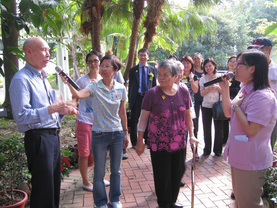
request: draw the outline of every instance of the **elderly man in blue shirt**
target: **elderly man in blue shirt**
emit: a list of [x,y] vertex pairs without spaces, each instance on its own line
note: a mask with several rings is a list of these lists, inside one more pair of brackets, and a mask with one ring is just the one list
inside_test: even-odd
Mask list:
[[59,202],[61,178],[60,143],[59,132],[63,115],[68,115],[79,114],[75,107],[76,104],[66,102],[61,99],[57,99],[55,91],[51,87],[47,79],[47,74],[43,69],[49,61],[49,47],[46,41],[39,37],[31,37],[26,40],[23,46],[23,50],[26,58],[26,65],[14,75],[9,90],[13,116],[20,132],[25,132],[24,140],[29,170],[32,176],[31,182],[32,190],[30,204],[30,208],[59,208]]

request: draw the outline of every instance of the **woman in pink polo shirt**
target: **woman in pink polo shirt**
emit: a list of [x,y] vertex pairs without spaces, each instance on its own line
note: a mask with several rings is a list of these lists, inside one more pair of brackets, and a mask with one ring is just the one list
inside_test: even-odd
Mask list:
[[273,157],[270,143],[271,133],[275,125],[277,114],[277,106],[276,101],[268,80],[268,63],[264,54],[257,50],[246,50],[238,55],[235,73],[235,79],[245,84],[241,89],[236,97],[231,102],[229,92],[229,82],[226,80],[220,84],[222,91],[223,99],[222,99],[225,116],[231,117],[229,138],[226,145],[223,156],[231,166],[232,183],[233,189],[236,199],[237,208],[250,208],[264,207],[261,196],[263,191],[264,179],[263,177],[265,169],[272,166],[272,161]]

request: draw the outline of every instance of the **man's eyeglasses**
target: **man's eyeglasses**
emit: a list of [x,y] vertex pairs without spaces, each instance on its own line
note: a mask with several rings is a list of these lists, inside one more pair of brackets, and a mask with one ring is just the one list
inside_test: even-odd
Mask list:
[[92,61],[87,61],[87,64],[98,63],[100,61],[96,59]]
[[235,62],[235,67],[239,67],[241,65],[248,65],[248,64],[237,62]]
[[106,66],[100,65],[99,67],[103,69],[108,69],[114,66]]

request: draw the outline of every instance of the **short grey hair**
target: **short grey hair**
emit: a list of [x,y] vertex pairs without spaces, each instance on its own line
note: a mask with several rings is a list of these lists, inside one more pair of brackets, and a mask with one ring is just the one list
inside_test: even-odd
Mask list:
[[177,63],[178,67],[182,69],[183,72],[184,70],[184,64],[183,66],[182,62],[178,61],[174,61]]
[[168,68],[170,71],[172,75],[173,76],[177,74],[178,76],[179,72],[179,67],[176,61],[168,59],[167,60],[161,61],[158,65],[158,72],[160,67]]

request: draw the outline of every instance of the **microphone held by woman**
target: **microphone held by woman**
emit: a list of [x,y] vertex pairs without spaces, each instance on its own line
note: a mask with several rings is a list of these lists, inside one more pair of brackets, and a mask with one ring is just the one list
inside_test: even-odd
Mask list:
[[210,85],[218,83],[224,80],[225,79],[231,79],[236,75],[232,72],[227,72],[229,73],[222,75],[224,76],[219,77],[208,82],[204,83],[204,87],[210,86]]
[[70,84],[70,85],[74,87],[76,90],[80,90],[80,87],[66,74],[61,67],[57,65],[55,68],[56,71],[60,74],[62,74],[62,76],[66,76],[68,84],[69,82]]

